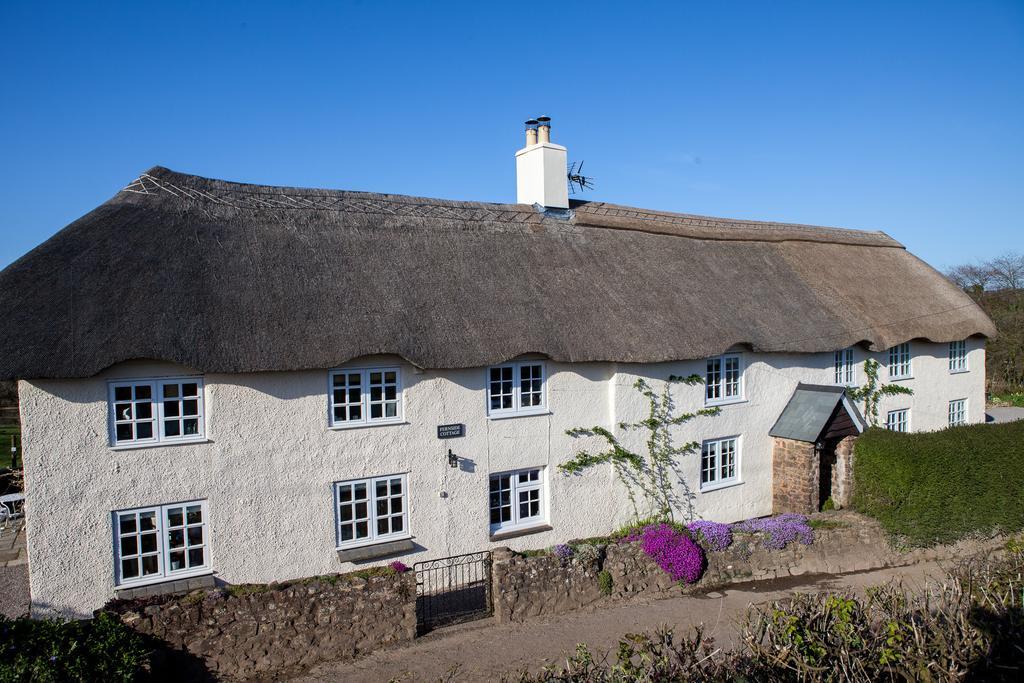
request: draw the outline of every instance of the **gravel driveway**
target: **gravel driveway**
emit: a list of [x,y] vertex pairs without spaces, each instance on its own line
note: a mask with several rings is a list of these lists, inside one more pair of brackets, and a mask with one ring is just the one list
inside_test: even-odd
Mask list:
[[0,614],[12,618],[25,614],[29,608],[29,593],[28,564],[23,564],[18,566],[0,567]]

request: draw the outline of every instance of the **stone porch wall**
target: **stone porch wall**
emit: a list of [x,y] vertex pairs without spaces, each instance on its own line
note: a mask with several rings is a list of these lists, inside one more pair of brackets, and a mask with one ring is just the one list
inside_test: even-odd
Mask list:
[[838,509],[845,508],[849,506],[853,491],[853,454],[856,437],[851,436],[845,438],[836,445],[835,452],[836,457],[832,472],[831,488],[833,501]]
[[774,441],[772,458],[773,476],[773,514],[789,513],[810,514],[817,511],[819,502],[819,458],[812,443],[776,437]]

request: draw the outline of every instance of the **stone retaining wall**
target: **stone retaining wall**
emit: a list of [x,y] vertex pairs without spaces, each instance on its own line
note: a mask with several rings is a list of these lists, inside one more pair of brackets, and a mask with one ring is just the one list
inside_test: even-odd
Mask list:
[[111,607],[124,622],[140,633],[160,641],[153,669],[158,677],[169,673],[168,680],[199,680],[205,678],[237,679],[264,676],[292,668],[305,668],[322,661],[351,658],[389,645],[411,642],[416,636],[415,580],[411,572],[402,575],[362,578],[347,576],[332,580],[312,580],[281,587],[261,586],[246,595],[244,587],[233,594],[224,589],[192,593],[184,597],[146,605],[147,599]]
[[[674,592],[700,593],[728,584],[809,574],[844,573],[907,565],[922,561],[954,558],[999,547],[1000,539],[984,543],[974,542],[902,553],[890,547],[883,529],[875,522],[852,513],[840,513],[821,517],[841,526],[816,530],[813,544],[806,546],[794,541],[782,550],[764,548],[761,534],[734,533],[732,546],[723,551],[706,553],[707,569],[699,582],[683,588],[641,550],[639,543],[611,544],[600,547],[597,560],[580,563],[574,559],[562,560],[551,555],[525,557],[504,549],[495,552],[493,573],[496,616],[500,622],[521,622],[533,617],[558,614],[604,601],[609,602],[637,596],[660,596]],[[600,593],[598,578],[600,571],[608,571],[612,580],[611,596]]]

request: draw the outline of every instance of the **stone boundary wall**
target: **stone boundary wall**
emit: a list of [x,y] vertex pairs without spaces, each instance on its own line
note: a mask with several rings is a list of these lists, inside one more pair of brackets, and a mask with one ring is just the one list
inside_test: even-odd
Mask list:
[[279,587],[261,586],[246,594],[243,588],[234,594],[222,588],[149,604],[154,600],[142,600],[109,606],[128,626],[154,641],[156,652],[153,670],[157,680],[196,680],[268,678],[284,670],[305,668],[322,661],[346,659],[391,645],[411,642],[416,636],[415,579],[412,571],[400,575],[363,578],[344,576],[336,580],[310,580]]
[[[950,560],[998,547],[1003,543],[999,539],[980,544],[976,541],[899,553],[891,547],[882,528],[875,522],[851,513],[825,516],[844,526],[815,530],[814,544],[806,546],[794,541],[782,550],[764,548],[760,534],[734,533],[732,546],[723,551],[706,551],[707,570],[696,584],[682,588],[641,550],[639,543],[611,544],[600,547],[597,559],[579,562],[575,559],[563,560],[550,555],[524,557],[506,549],[495,550],[493,573],[496,618],[502,623],[526,621],[531,618],[558,614],[603,602],[619,601],[636,596],[667,597],[671,594],[706,592],[725,585],[809,574],[837,574],[907,565],[930,560]],[[598,582],[598,574],[606,570],[612,578],[612,595],[602,595]]]

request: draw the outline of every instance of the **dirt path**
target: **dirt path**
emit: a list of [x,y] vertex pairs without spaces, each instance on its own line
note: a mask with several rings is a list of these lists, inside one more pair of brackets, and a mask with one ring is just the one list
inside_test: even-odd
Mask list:
[[323,664],[292,681],[304,683],[327,681],[388,681],[394,678],[404,681],[438,681],[455,668],[455,681],[497,681],[502,673],[527,669],[534,670],[559,662],[581,642],[588,643],[593,651],[605,651],[615,646],[624,633],[651,630],[663,625],[673,625],[679,633],[701,623],[720,646],[730,647],[737,635],[736,621],[741,620],[749,604],[784,598],[788,593],[846,589],[858,590],[897,579],[911,588],[944,576],[941,568],[934,562],[906,567],[835,576],[797,577],[775,581],[739,585],[703,596],[672,598],[642,602],[637,601],[518,624],[500,625],[482,621],[429,635],[406,647],[377,652],[359,660]]

